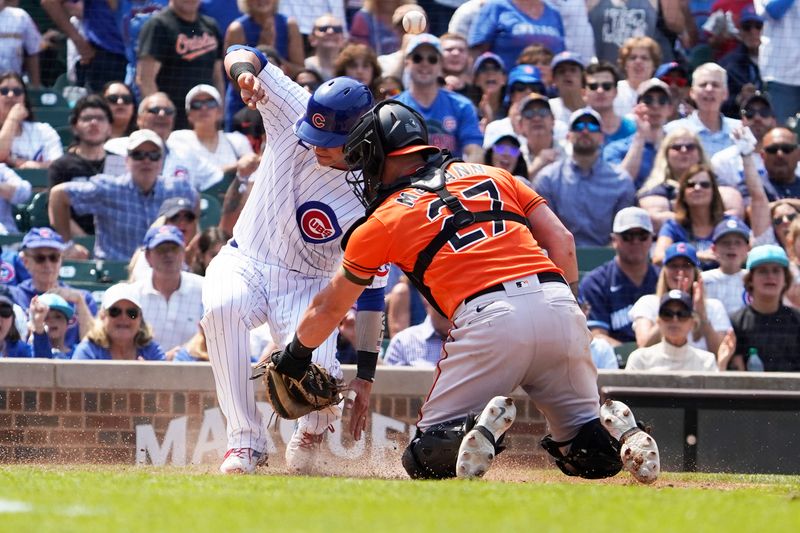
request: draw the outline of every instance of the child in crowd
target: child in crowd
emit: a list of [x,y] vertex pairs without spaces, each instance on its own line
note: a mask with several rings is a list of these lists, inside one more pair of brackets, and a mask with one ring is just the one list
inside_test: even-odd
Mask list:
[[75,345],[66,346],[66,337],[67,325],[74,315],[74,310],[65,299],[56,294],[46,293],[32,298],[30,304],[29,314],[31,321],[31,338],[30,343],[32,347],[34,357],[40,358],[71,359]]
[[718,299],[722,302],[729,316],[741,309],[747,304],[746,293],[743,280],[745,273],[743,266],[750,248],[749,243],[751,233],[749,227],[742,221],[736,217],[723,220],[715,227],[712,238],[712,249],[720,265],[718,268],[703,272],[702,277],[707,297]]

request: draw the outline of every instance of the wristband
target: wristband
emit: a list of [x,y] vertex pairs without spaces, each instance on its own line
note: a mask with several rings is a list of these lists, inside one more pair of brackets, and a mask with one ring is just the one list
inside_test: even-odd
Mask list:
[[287,347],[286,350],[294,359],[299,360],[307,360],[311,359],[313,348],[307,347],[301,343],[296,335]]
[[366,381],[373,382],[374,380],[378,358],[378,352],[372,352],[359,350],[357,353],[357,368],[356,377]]
[[241,74],[246,73],[250,73],[256,75],[257,72],[254,66],[250,63],[246,61],[240,61],[233,64],[229,69],[230,77],[234,86],[237,91],[241,90],[238,83],[238,78]]

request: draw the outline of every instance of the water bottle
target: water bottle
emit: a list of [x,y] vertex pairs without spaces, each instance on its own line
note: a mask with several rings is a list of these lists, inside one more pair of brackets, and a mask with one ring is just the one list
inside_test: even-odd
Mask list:
[[758,354],[757,348],[751,347],[748,352],[748,357],[746,363],[746,367],[747,371],[754,372],[762,372],[765,370],[764,365],[762,360]]

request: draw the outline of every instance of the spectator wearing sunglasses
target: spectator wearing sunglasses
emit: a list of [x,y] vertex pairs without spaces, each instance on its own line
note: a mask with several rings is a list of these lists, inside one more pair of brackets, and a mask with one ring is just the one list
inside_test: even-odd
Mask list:
[[475,108],[468,98],[439,87],[442,58],[440,40],[432,35],[423,33],[411,37],[406,48],[405,69],[409,77],[409,82],[405,91],[398,96],[397,100],[411,107],[422,115],[426,122],[430,143],[470,162],[483,162],[483,139]]
[[797,175],[797,170],[800,159],[797,136],[793,131],[783,127],[772,128],[764,137],[760,152],[766,171],[768,180],[765,184],[765,188],[769,201],[775,201],[781,199],[787,199],[797,207],[800,206],[800,180]]
[[633,205],[635,194],[632,178],[623,170],[614,167],[602,160],[600,155],[603,138],[601,118],[597,111],[587,107],[576,111],[570,117],[570,130],[566,137],[571,149],[566,151],[571,155],[544,167],[538,174],[533,187],[546,199],[550,208],[573,234],[577,246],[608,246],[614,217],[620,209]]
[[66,338],[68,326],[74,315],[74,310],[66,300],[53,292],[32,297],[28,313],[30,317],[31,331],[30,344],[35,358],[70,359],[79,339],[70,344]]
[[203,315],[202,294],[202,277],[184,270],[185,260],[185,245],[182,232],[175,226],[167,225],[149,229],[144,239],[145,257],[152,270],[150,276],[145,276],[133,284],[132,290],[137,291],[140,307],[150,320],[154,340],[167,351],[188,342],[196,334],[199,323]]
[[[540,73],[537,67],[527,64],[521,64],[514,67],[509,71],[503,103],[508,109],[507,116],[493,121],[486,125],[484,132],[484,148],[491,146],[486,143],[486,139],[495,139],[502,135],[517,135],[521,144],[525,144],[522,128],[520,103],[532,93],[543,95],[547,92]],[[567,133],[565,125],[562,137]]]
[[734,118],[740,118],[740,110],[745,106],[741,105],[748,100],[757,91],[762,91],[766,88],[761,78],[757,60],[761,43],[761,37],[765,19],[757,14],[751,4],[742,9],[737,25],[739,32],[736,37],[738,42],[735,49],[724,56],[718,63],[728,72],[728,88],[729,96],[723,105],[722,110],[725,115]]
[[504,135],[491,142],[490,146],[486,149],[484,163],[488,165],[504,169],[522,181],[530,187],[531,184],[528,178],[527,166],[521,152],[520,143],[517,137],[513,135]]
[[73,360],[165,360],[164,350],[152,339],[151,330],[143,316],[139,296],[132,284],[121,283],[108,288],[103,296],[101,309],[88,335],[77,345],[73,354]]
[[719,371],[715,354],[692,346],[689,342],[689,337],[696,324],[693,312],[692,296],[680,290],[670,290],[661,299],[656,322],[662,340],[655,345],[637,349],[630,354],[625,369],[631,371],[653,371],[657,372],[670,371],[714,372]]
[[309,37],[309,43],[315,53],[305,58],[304,63],[305,68],[314,70],[320,73],[325,81],[334,77],[334,67],[337,57],[345,45],[343,21],[330,14],[326,14],[315,20],[313,29]]
[[585,98],[586,104],[600,114],[603,126],[604,144],[628,137],[634,134],[636,127],[635,123],[632,119],[618,115],[614,108],[614,103],[617,96],[617,85],[619,81],[619,75],[616,69],[609,63],[593,63],[587,67],[585,72],[586,84]]
[[63,257],[64,243],[60,235],[50,228],[32,228],[23,239],[20,255],[24,265],[31,277],[10,290],[16,304],[27,311],[31,305],[31,301],[34,297],[47,293],[55,294],[63,298],[73,310],[74,320],[70,320],[66,328],[65,339],[66,345],[73,346],[89,331],[93,319],[97,311],[97,306],[90,292],[72,287],[58,280]]
[[531,93],[518,103],[519,127],[524,140],[522,151],[528,170],[529,179],[534,180],[541,169],[554,162],[565,157],[565,152],[562,145],[567,134],[567,126],[560,121],[556,121],[551,109],[550,102],[547,98],[537,93]]
[[688,116],[694,109],[694,105],[689,97],[689,78],[686,69],[678,62],[672,61],[660,65],[655,72],[654,77],[661,80],[670,88],[671,98],[674,106],[673,113],[668,120],[676,120]]
[[21,340],[21,335],[15,323],[15,319],[14,302],[9,287],[0,284],[0,358],[8,357],[11,358],[28,358],[32,357],[32,351],[30,346]]
[[[199,153],[184,149],[180,146],[170,146],[167,142],[174,129],[176,113],[175,105],[167,94],[159,92],[142,99],[138,107],[137,122],[138,128],[151,130],[158,134],[161,139],[166,145],[165,155],[162,172],[165,177],[169,176],[183,178],[191,182],[197,190],[205,190],[223,179],[223,172],[216,164]],[[130,137],[122,137],[109,140],[105,145],[105,150],[123,157],[127,157],[127,144]],[[123,174],[125,170],[124,159],[115,158],[114,165],[107,164],[106,169],[107,174],[116,175]]]
[[214,86],[199,83],[188,92],[185,99],[185,107],[191,129],[173,131],[167,141],[167,147],[177,152],[197,154],[216,165],[223,172],[235,171],[240,162],[245,166],[249,160],[254,165],[258,165],[259,157],[254,154],[249,142],[243,134],[236,132],[223,132],[220,128],[222,117],[222,98]]
[[111,81],[104,86],[101,93],[106,100],[111,110],[112,116],[112,129],[110,138],[126,137],[136,129],[136,110],[134,94],[128,86],[122,82],[118,81]]
[[[67,240],[71,239],[70,207],[78,214],[93,214],[96,230],[95,257],[113,260],[128,260],[136,249],[150,225],[156,218],[160,207],[166,198],[177,196],[184,197],[194,204],[198,201],[198,194],[188,180],[172,176],[161,176],[164,153],[164,144],[160,136],[153,131],[144,129],[135,132],[128,138],[126,164],[128,172],[119,176],[99,175],[85,182],[70,182],[57,185],[50,191],[49,210],[51,225]],[[74,245],[70,245],[65,252],[70,252]]]
[[655,293],[658,271],[649,260],[649,253],[653,240],[653,227],[648,212],[638,207],[628,207],[618,211],[614,218],[611,237],[611,245],[615,251],[615,258],[589,272],[581,281],[579,288],[579,301],[587,314],[587,325],[595,338],[603,339],[613,346],[635,341],[629,311],[638,299],[645,295]]

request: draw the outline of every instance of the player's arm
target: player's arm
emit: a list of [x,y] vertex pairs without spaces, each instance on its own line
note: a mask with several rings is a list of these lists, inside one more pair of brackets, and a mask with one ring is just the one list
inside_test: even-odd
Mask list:
[[561,222],[545,203],[541,203],[528,214],[528,219],[531,225],[533,236],[542,248],[546,249],[549,257],[564,273],[566,280],[577,298],[579,276],[574,239],[572,234]]
[[226,73],[233,83],[235,88],[240,92],[242,99],[248,107],[255,108],[256,103],[267,97],[257,74],[267,65],[268,61],[265,55],[255,48],[239,45],[229,47],[224,59],[224,67]]
[[349,388],[355,392],[351,407],[350,424],[350,431],[356,440],[360,440],[361,434],[365,426],[372,386],[383,336],[384,298],[384,287],[375,288],[371,287],[363,291],[358,299],[355,329],[356,335],[355,348],[358,356],[356,378],[350,382]]

